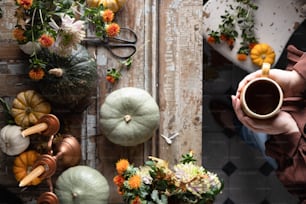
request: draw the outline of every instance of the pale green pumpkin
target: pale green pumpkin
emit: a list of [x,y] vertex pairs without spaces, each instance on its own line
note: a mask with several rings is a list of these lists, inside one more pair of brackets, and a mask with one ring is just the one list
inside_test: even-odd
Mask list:
[[146,91],[142,89],[133,87],[126,87],[117,90],[109,94],[106,98],[100,109],[100,113],[101,119],[100,118],[101,129],[106,137],[112,142],[119,145],[126,146],[134,146],[143,143],[151,138],[154,132],[158,128],[160,116],[159,112],[159,108],[156,102],[152,96]]
[[60,204],[108,204],[109,192],[109,184],[105,178],[100,172],[95,169],[88,166],[80,165],[78,166],[70,167],[61,174],[56,181],[55,192],[59,200]]

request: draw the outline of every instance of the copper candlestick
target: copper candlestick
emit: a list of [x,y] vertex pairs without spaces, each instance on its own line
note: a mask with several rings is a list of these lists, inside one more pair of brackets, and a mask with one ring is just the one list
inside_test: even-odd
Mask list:
[[55,115],[51,114],[47,114],[43,116],[42,116],[35,125],[26,129],[21,132],[21,135],[24,137],[37,133],[40,133],[41,135],[48,136],[54,135],[58,132],[60,127],[60,123],[58,119]]
[[[30,182],[35,178],[39,177],[43,179],[48,178],[49,178],[55,173],[57,166],[57,161],[59,161],[59,165],[61,165],[64,167],[69,167],[77,165],[80,161],[81,157],[81,148],[79,143],[76,138],[70,135],[64,135],[63,139],[59,144],[56,149],[56,155],[52,157],[52,151],[51,149],[50,154],[45,154],[41,156],[40,157],[35,163],[33,167],[33,170],[24,178],[20,181],[19,186],[22,187],[26,185]],[[51,142],[47,145],[51,147],[52,142]],[[53,137],[53,135],[51,140],[50,138],[50,141],[52,141]]]

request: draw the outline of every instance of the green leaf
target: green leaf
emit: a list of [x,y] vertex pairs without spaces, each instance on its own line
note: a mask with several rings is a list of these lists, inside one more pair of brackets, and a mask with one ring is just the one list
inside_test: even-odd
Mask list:
[[3,108],[3,111],[8,125],[9,124],[15,124],[15,122],[13,116],[11,115],[10,108],[6,101],[2,98],[0,98],[0,102]]

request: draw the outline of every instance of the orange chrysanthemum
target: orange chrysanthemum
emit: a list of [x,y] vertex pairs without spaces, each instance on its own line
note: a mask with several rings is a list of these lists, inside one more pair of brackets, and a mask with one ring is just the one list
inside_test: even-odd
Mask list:
[[119,175],[121,175],[126,171],[129,166],[129,161],[125,159],[120,159],[116,164],[116,169]]
[[106,25],[105,29],[106,29],[107,36],[110,37],[114,37],[118,35],[120,31],[120,26],[116,23],[111,23],[107,25]]
[[25,31],[23,29],[19,28],[15,28],[13,31],[13,35],[16,40],[18,41],[22,41],[26,40],[26,36],[25,38],[24,33]]
[[113,179],[113,181],[116,185],[120,187],[123,186],[124,181],[125,181],[124,177],[120,175],[116,175]]
[[112,10],[108,9],[107,9],[101,12],[101,14],[102,20],[107,23],[109,23],[113,21],[114,17],[114,12]]
[[38,41],[42,47],[47,47],[45,48],[52,46],[54,43],[55,39],[51,36],[47,34],[43,34],[38,40]]
[[45,75],[45,73],[43,69],[39,68],[37,69],[31,69],[28,74],[30,79],[37,81],[41,80]]
[[33,0],[17,0],[17,4],[21,6],[25,9],[30,9],[33,3]]
[[138,175],[134,175],[130,177],[128,181],[128,183],[131,189],[138,189],[140,187],[141,183],[141,177]]

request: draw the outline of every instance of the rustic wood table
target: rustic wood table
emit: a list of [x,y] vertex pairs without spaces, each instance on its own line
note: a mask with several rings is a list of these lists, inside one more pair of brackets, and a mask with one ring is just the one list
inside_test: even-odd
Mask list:
[[[117,194],[116,189],[112,182],[112,178],[115,174],[115,162],[121,158],[126,158],[136,165],[141,165],[146,160],[148,155],[154,155],[169,161],[170,165],[178,162],[182,154],[193,150],[200,164],[201,163],[202,145],[202,106],[203,94],[202,90],[203,74],[203,39],[201,25],[203,0],[127,0],[125,7],[115,15],[120,26],[132,29],[138,35],[137,51],[133,58],[131,69],[122,71],[122,78],[114,86],[105,80],[107,69],[118,66],[119,61],[111,55],[104,47],[96,46],[88,46],[89,52],[97,58],[99,81],[96,93],[92,98],[92,104],[83,112],[75,112],[63,113],[65,130],[80,139],[82,147],[82,164],[96,168],[107,178],[111,187],[111,191],[109,203],[122,203],[121,197]],[[124,147],[113,144],[106,139],[99,128],[99,109],[106,96],[116,89],[129,86],[142,88],[151,93],[159,105],[161,118],[159,129],[149,142],[133,147]],[[15,0],[1,0],[0,5],[3,11],[3,16],[0,20],[0,96],[10,101],[21,91],[31,88],[31,84],[25,72],[26,68],[26,56],[21,53],[11,34],[15,24],[14,10],[15,6]],[[39,186],[32,189],[19,189],[11,171],[11,160],[1,154],[0,173],[0,184],[19,194],[26,201],[34,199],[41,190]],[[169,145],[161,135],[170,136],[174,134],[179,134]],[[2,112],[0,114],[0,125],[4,125]]]

